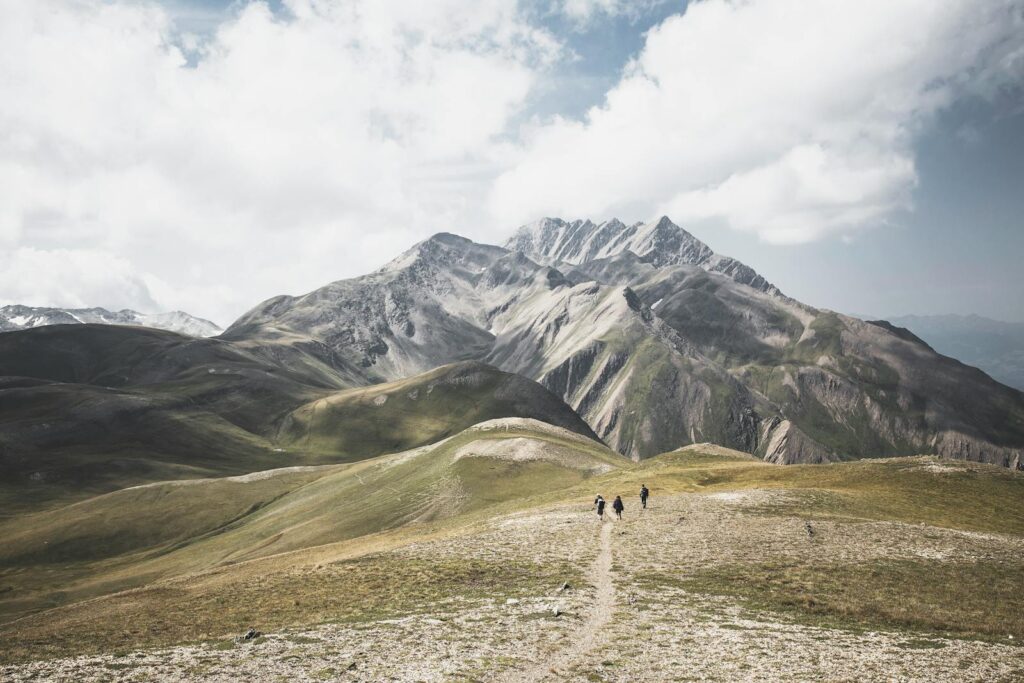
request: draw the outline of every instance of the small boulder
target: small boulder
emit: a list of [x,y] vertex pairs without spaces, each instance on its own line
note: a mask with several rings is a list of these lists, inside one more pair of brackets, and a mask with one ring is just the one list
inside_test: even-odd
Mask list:
[[245,642],[254,640],[262,636],[263,634],[254,628],[250,628],[241,636],[238,639],[239,642]]

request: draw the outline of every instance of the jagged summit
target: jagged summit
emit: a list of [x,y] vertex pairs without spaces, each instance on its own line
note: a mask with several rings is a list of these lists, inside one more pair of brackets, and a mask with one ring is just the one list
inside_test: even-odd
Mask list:
[[558,218],[546,218],[520,227],[505,246],[510,249],[522,252],[542,262],[561,262],[576,265],[617,255],[628,250],[659,266],[682,263],[698,265],[710,259],[715,254],[708,246],[664,217],[648,223],[640,222],[628,225],[615,218],[598,224],[590,220],[575,220],[567,222]]
[[507,254],[506,250],[496,246],[480,244],[461,236],[441,231],[418,243],[379,269],[378,273],[393,273],[405,270],[415,266],[422,267],[436,266],[457,267],[468,272],[478,272],[495,259]]
[[616,218],[600,223],[584,220],[565,221],[558,218],[546,218],[521,226],[505,244],[506,248],[523,253],[539,263],[581,265],[589,262],[616,257],[627,252],[635,254],[642,260],[660,268],[675,265],[696,265],[708,271],[721,273],[740,283],[772,295],[782,295],[778,289],[748,266],[732,258],[717,254],[707,245],[673,222],[666,215],[647,223],[639,222],[628,225]]

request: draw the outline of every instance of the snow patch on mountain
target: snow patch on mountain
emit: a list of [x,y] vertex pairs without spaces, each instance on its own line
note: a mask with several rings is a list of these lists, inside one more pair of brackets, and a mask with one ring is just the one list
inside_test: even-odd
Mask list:
[[152,314],[142,313],[128,309],[114,312],[103,308],[67,309],[48,307],[34,307],[19,305],[0,306],[0,332],[14,331],[50,325],[65,324],[98,324],[131,325],[167,330],[194,337],[210,337],[222,333],[221,328],[212,322],[180,311]]

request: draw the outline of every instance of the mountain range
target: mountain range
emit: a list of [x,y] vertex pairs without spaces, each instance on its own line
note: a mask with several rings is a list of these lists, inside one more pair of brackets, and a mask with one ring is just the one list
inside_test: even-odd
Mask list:
[[[435,443],[484,420],[519,418],[539,420],[601,442],[630,459],[640,460],[690,444],[714,442],[774,463],[807,463],[924,453],[1014,467],[1024,454],[1024,394],[934,350],[911,332],[884,321],[870,322],[808,306],[783,294],[752,268],[715,252],[667,218],[641,224],[546,219],[521,227],[504,246],[480,244],[445,232],[424,240],[373,273],[328,284],[303,296],[275,296],[245,313],[219,336],[209,338],[123,324],[99,313],[100,325],[73,310],[77,325],[50,325],[0,334],[0,499],[11,509],[29,508],[160,480],[235,475],[276,467],[350,462]],[[31,309],[8,310],[8,318],[27,326]]]
[[567,402],[608,445],[637,460],[690,443],[714,442],[782,464],[925,452],[1010,465],[1020,460],[1024,440],[1024,397],[975,369],[941,355],[911,333],[884,321],[868,322],[791,300],[750,267],[718,254],[667,218],[641,224],[546,219],[521,227],[503,247],[484,245],[444,232],[424,241],[372,274],[331,283],[304,296],[277,296],[248,311],[224,332],[223,340],[266,348],[317,347],[316,355],[352,382],[370,384],[414,374],[445,363],[473,359],[535,380]]
[[17,305],[0,306],[0,332],[28,329],[41,326],[63,324],[105,324],[141,326],[167,330],[190,336],[201,337],[215,336],[222,331],[220,327],[211,321],[180,311],[152,314],[142,313],[128,309],[113,311],[98,307],[74,309]]

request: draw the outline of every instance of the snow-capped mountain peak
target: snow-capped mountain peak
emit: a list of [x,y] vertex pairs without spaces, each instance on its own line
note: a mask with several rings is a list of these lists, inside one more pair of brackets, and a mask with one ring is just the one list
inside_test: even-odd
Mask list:
[[219,326],[208,320],[196,317],[181,311],[152,314],[142,313],[128,309],[113,312],[103,308],[69,309],[50,307],[35,307],[20,305],[0,306],[0,332],[13,331],[49,325],[66,324],[99,324],[132,325],[162,329],[196,337],[208,337],[218,335],[222,330]]

